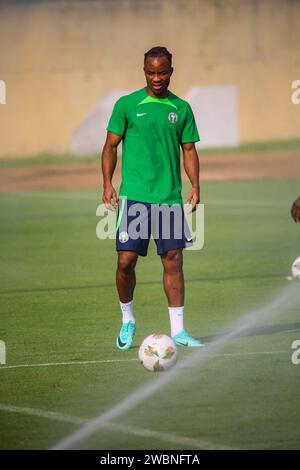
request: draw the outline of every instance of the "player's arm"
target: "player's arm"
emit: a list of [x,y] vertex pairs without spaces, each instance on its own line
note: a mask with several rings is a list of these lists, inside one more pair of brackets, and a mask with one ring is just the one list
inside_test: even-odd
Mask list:
[[117,161],[117,147],[123,137],[108,131],[102,154],[102,164],[103,186],[103,195],[102,200],[107,208],[112,208],[111,203],[112,198],[116,206],[118,201],[116,192],[112,184],[112,179],[115,169]]
[[300,222],[300,197],[298,197],[294,202],[291,209],[291,215],[295,222]]
[[199,204],[200,200],[199,170],[199,158],[194,143],[184,143],[181,144],[183,152],[183,162],[185,171],[191,183],[192,187],[188,195],[187,203],[190,204],[193,199],[192,212],[196,209],[197,204]]

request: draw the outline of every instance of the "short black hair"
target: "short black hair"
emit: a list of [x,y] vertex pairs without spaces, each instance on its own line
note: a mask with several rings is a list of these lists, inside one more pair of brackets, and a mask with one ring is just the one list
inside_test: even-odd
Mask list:
[[154,57],[165,56],[167,59],[171,67],[172,65],[172,55],[167,49],[167,48],[159,46],[157,46],[152,48],[144,54],[144,63],[145,63],[148,57]]

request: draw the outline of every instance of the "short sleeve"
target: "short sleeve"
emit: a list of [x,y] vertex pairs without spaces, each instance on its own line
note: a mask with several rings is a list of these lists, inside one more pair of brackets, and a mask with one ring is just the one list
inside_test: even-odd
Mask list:
[[187,112],[185,121],[184,126],[181,137],[181,143],[198,142],[200,139],[197,128],[193,112],[189,104],[188,104],[187,108]]
[[127,123],[125,113],[125,106],[123,97],[121,97],[115,104],[107,127],[106,130],[120,136],[124,136],[126,129]]

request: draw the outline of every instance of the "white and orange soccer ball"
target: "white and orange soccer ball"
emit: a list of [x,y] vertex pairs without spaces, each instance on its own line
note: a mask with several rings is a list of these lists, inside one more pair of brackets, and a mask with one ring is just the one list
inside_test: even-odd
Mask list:
[[144,339],[139,349],[139,359],[141,363],[147,370],[156,372],[157,371],[163,371],[168,369],[172,367],[176,363],[177,359],[177,348],[173,340],[168,336],[164,334],[152,334]]

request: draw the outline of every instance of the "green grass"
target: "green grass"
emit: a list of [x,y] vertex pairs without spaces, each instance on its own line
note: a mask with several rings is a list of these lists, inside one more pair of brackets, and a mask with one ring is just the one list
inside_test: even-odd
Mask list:
[[235,153],[233,154],[242,153],[253,153],[257,152],[261,153],[265,152],[284,151],[291,151],[300,149],[300,139],[288,139],[284,140],[276,140],[270,141],[252,142],[244,143],[238,146],[234,147],[219,147],[200,150],[202,155],[219,154],[226,154],[224,155]]
[[[20,156],[0,157],[0,168],[42,166],[73,165],[83,163],[98,163],[100,156],[98,155],[80,156],[73,156],[68,154],[61,155],[42,154],[22,157]],[[201,155],[222,154],[226,155],[231,154],[263,152],[288,151],[300,150],[300,139],[288,139],[284,140],[266,141],[244,143],[235,147],[219,147],[200,150]]]
[[[99,241],[95,236],[97,196],[95,191],[68,191],[64,192],[3,194],[0,198],[1,218],[1,254],[0,339],[6,342],[8,365],[74,362],[78,364],[20,368],[0,368],[0,449],[23,449],[48,448],[77,428],[76,424],[24,413],[26,408],[89,419],[111,408],[140,386],[156,380],[157,376],[146,371],[136,362],[138,347],[144,337],[155,331],[169,332],[167,306],[161,282],[162,275],[160,262],[152,242],[148,257],[138,261],[135,309],[138,327],[134,349],[125,352],[116,350],[113,344],[120,325],[119,305],[114,283],[116,259],[113,240]],[[183,437],[192,439],[201,446],[266,449],[299,448],[300,436],[299,424],[300,414],[299,395],[300,367],[291,363],[291,342],[300,338],[299,304],[298,300],[282,308],[279,315],[269,317],[248,328],[247,332],[230,341],[214,356],[202,364],[184,368],[181,375],[144,402],[122,415],[117,422],[125,427],[122,431],[103,429],[80,444],[78,448],[121,449],[185,449],[194,445],[179,441]],[[232,324],[250,311],[271,303],[284,290],[294,284],[286,280],[293,260],[300,255],[299,226],[290,219],[289,208],[299,189],[299,181],[271,181],[254,183],[204,184],[202,197],[205,204],[205,245],[202,251],[186,251],[184,261],[186,285],[186,326],[189,331],[209,344]],[[3,405],[22,407],[18,412],[3,411]],[[188,357],[191,352],[180,349],[179,363]],[[146,438],[140,428],[160,433]],[[80,361],[115,360],[119,362],[80,363]],[[167,442],[162,437],[171,435],[173,440]]]

